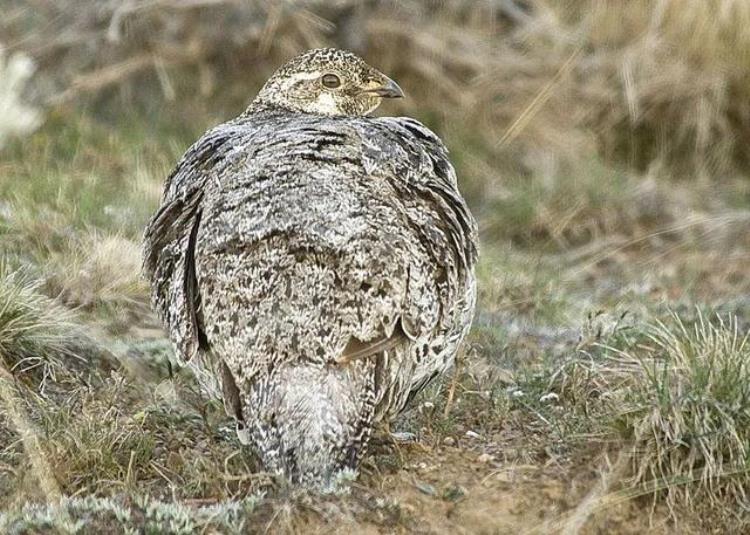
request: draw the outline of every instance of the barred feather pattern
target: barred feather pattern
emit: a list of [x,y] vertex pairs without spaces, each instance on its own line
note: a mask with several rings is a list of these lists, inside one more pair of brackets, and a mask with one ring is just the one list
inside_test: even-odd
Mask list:
[[186,152],[167,182],[162,203],[145,234],[145,270],[151,282],[153,305],[161,317],[181,358],[192,366],[206,391],[223,400],[229,414],[237,420],[241,439],[254,448],[267,468],[303,484],[322,484],[343,468],[356,468],[366,449],[373,426],[398,414],[413,395],[450,366],[470,326],[475,303],[476,224],[457,188],[456,177],[442,142],[427,127],[409,118],[328,117],[260,106],[208,132]]

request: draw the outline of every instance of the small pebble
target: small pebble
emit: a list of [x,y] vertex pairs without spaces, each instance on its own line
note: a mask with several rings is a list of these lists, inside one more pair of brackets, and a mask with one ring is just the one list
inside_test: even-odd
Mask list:
[[469,438],[476,439],[480,439],[482,438],[480,434],[474,431],[470,430],[468,431],[466,431],[465,436]]
[[452,437],[448,436],[443,439],[443,444],[447,446],[454,446],[456,443],[455,439]]
[[496,458],[492,455],[487,453],[482,453],[484,454],[479,455],[477,459],[478,462],[485,464],[490,462],[494,460]]
[[416,482],[415,484],[418,490],[424,494],[431,496],[435,496],[437,494],[436,490],[434,486],[427,483],[420,482]]

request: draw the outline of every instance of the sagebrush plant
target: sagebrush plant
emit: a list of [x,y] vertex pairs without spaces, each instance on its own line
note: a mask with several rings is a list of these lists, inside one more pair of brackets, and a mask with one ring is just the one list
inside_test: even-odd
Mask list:
[[669,504],[683,503],[692,504],[697,498],[717,506],[729,500],[735,508],[739,502],[747,507],[750,484],[750,335],[741,333],[737,317],[710,319],[700,311],[692,325],[673,313],[667,322],[656,321],[647,331],[647,340],[629,355],[633,364],[637,364],[636,372],[623,393],[627,410],[616,413],[615,423],[628,440],[634,443],[632,484],[665,493]]

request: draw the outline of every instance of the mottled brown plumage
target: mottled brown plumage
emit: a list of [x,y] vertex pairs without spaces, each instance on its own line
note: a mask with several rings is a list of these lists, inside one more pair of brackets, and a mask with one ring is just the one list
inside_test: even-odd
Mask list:
[[228,413],[237,420],[240,439],[254,448],[267,468],[305,485],[324,485],[342,468],[356,468],[366,448],[372,426],[397,414],[414,394],[450,366],[471,322],[475,299],[476,225],[457,189],[455,174],[440,139],[413,119],[364,117],[385,97],[402,95],[396,84],[349,52],[326,49],[308,52],[276,71],[245,114],[208,132],[189,149],[167,181],[162,205],[149,224],[145,238],[145,267],[152,286],[153,301],[182,359],[189,362],[208,392],[223,399]]

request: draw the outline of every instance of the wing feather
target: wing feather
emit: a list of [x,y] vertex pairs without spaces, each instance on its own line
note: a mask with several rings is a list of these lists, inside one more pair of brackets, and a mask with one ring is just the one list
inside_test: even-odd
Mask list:
[[178,356],[188,362],[200,349],[205,349],[207,342],[198,318],[200,306],[200,296],[195,274],[195,242],[202,212],[201,207],[210,177],[217,169],[227,142],[232,136],[232,130],[219,128],[209,132],[188,150],[167,180],[161,205],[148,224],[144,234],[144,272],[151,284],[152,304],[162,320],[178,350]]

